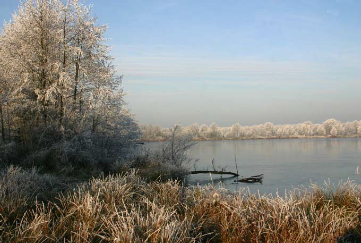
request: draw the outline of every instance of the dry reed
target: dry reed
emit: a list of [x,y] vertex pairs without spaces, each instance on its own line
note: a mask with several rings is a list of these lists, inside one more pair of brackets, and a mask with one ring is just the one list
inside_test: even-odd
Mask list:
[[322,188],[314,186],[308,189],[296,189],[283,197],[249,195],[246,190],[236,194],[209,186],[188,188],[175,181],[146,183],[134,172],[95,179],[81,185],[76,189],[60,195],[51,202],[41,202],[34,199],[35,192],[22,187],[18,182],[26,178],[30,186],[40,177],[34,172],[11,168],[0,177],[0,242],[7,242],[149,242],[293,242],[359,242],[361,194],[361,186],[351,182],[340,184],[335,190],[328,186]]

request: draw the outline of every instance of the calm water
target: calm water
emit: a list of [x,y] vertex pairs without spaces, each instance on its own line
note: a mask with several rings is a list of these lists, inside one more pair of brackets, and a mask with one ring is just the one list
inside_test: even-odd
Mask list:
[[[195,158],[200,160],[195,164],[198,170],[208,169],[212,170],[212,159],[215,159],[216,167],[226,167],[226,171],[231,171],[236,172],[235,159],[235,155],[237,158],[238,169],[240,175],[246,177],[259,174],[264,174],[263,184],[258,183],[252,184],[246,184],[242,183],[234,184],[232,179],[224,179],[228,177],[224,175],[222,181],[218,175],[212,175],[212,181],[210,175],[193,175],[188,177],[191,184],[200,184],[202,185],[210,183],[217,184],[221,181],[223,187],[232,190],[237,190],[248,187],[251,192],[270,193],[284,195],[285,189],[289,190],[300,185],[310,186],[311,182],[320,185],[329,180],[335,185],[341,180],[351,179],[361,183],[361,175],[356,174],[357,165],[361,167],[361,138],[348,138],[346,139],[309,139],[255,140],[233,141],[202,141],[197,143],[190,152],[191,157]],[[147,143],[145,147],[152,148],[158,147],[161,143]],[[193,165],[191,167],[193,171]]]

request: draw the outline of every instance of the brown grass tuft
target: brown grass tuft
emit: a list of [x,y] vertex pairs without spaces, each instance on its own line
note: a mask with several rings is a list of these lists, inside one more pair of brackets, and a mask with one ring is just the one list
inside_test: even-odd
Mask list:
[[[21,177],[27,178],[30,186],[40,176],[35,172],[24,171],[17,168],[11,168],[5,173],[1,174],[0,183],[1,202],[0,221],[0,242],[155,242],[295,242],[357,242],[360,238],[360,225],[361,187],[353,182],[346,182],[333,189],[328,184],[323,188],[314,186],[307,189],[296,189],[283,197],[261,196],[251,195],[245,191],[240,191],[237,195],[226,190],[207,187],[186,188],[176,181],[146,183],[134,172],[95,179],[81,185],[75,190],[58,195],[57,199],[47,203],[31,200],[33,193],[13,181],[21,181]],[[6,200],[12,203],[6,206]]]

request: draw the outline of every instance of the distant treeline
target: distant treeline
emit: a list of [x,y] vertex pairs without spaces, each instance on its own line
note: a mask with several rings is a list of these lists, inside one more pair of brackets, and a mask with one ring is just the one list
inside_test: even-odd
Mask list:
[[[264,124],[249,126],[242,126],[241,124],[237,123],[229,127],[221,127],[214,123],[208,126],[206,124],[200,125],[196,123],[185,127],[180,126],[182,133],[189,136],[195,140],[217,140],[240,139],[276,138],[292,138],[315,137],[352,137],[361,136],[361,120],[359,121],[348,122],[342,123],[335,119],[329,119],[320,124],[314,124],[309,121],[297,124],[275,125],[270,122]],[[163,128],[160,126],[148,125],[144,125],[141,127],[142,133],[142,139],[145,141],[158,141],[167,139],[170,135],[171,128]]]

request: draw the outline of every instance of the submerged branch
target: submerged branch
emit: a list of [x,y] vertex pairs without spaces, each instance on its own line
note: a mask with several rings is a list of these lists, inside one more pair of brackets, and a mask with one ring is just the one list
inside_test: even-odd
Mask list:
[[214,174],[227,175],[231,175],[235,177],[240,175],[239,174],[232,172],[219,171],[213,170],[215,171],[190,171],[190,174]]
[[240,180],[236,180],[233,182],[240,182],[249,183],[253,183],[258,182],[262,184],[263,180],[263,174],[259,174],[261,175],[257,175],[246,178],[238,179]]

